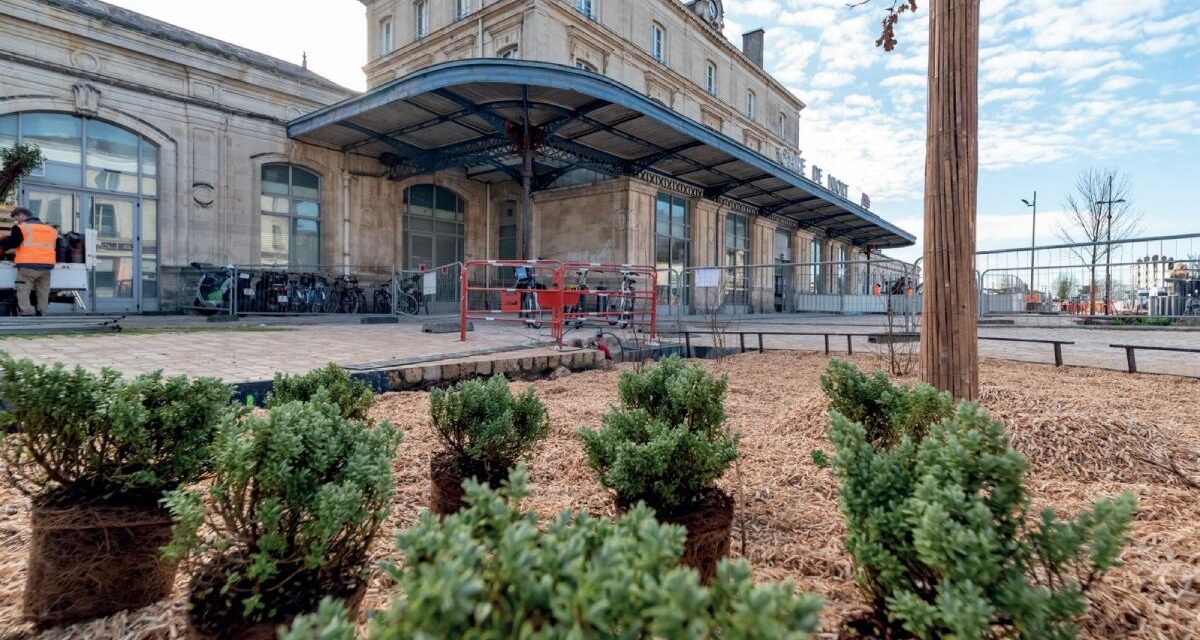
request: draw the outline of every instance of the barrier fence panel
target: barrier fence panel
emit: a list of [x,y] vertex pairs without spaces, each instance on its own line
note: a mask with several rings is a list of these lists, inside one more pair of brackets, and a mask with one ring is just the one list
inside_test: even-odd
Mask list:
[[395,293],[394,312],[403,315],[451,315],[459,312],[463,263],[456,262],[426,270],[409,270],[397,272],[395,280]]
[[1194,318],[1200,316],[1200,233],[1114,240],[1107,242],[1065,244],[984,251],[977,254],[980,315],[1039,314],[1091,316],[1114,315],[1172,318]]
[[833,314],[837,315],[896,314],[914,319],[920,308],[919,269],[914,265],[886,257],[868,260],[726,266],[688,267],[672,279],[675,284],[668,309],[678,316],[734,316],[765,314]]
[[547,329],[552,340],[561,348],[567,329],[615,327],[653,336],[655,330],[657,299],[656,274],[653,267],[588,263],[567,263],[547,260],[525,261],[486,260],[465,262],[461,271],[460,338],[465,341],[468,323],[475,321],[516,325],[535,330]]

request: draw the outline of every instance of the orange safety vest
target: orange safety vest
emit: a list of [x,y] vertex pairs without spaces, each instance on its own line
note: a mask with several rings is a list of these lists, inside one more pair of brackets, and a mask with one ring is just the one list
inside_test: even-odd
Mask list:
[[16,249],[15,264],[19,266],[24,265],[37,265],[54,266],[57,260],[56,245],[58,238],[58,232],[50,225],[38,223],[27,223],[18,225],[23,237],[23,243]]

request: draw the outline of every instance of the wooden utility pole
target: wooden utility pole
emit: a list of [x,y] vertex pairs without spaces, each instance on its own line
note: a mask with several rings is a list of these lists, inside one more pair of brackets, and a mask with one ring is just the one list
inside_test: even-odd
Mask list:
[[930,0],[930,36],[923,266],[924,276],[921,357],[923,380],[941,390],[950,391],[956,399],[975,400],[978,396],[977,307],[975,267],[978,154],[978,94],[979,0]]

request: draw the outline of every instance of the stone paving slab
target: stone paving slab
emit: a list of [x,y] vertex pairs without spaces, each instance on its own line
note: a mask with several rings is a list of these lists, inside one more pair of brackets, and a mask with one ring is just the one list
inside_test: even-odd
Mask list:
[[100,336],[52,336],[33,338],[11,338],[0,340],[0,348],[16,357],[26,357],[41,363],[61,362],[95,371],[107,366],[131,375],[162,369],[167,375],[212,376],[234,383],[271,379],[277,371],[292,374],[303,373],[333,362],[342,366],[383,361],[399,361],[439,354],[453,354],[486,349],[503,350],[545,345],[545,336],[535,332],[518,332],[496,327],[480,327],[461,343],[457,334],[425,334],[415,322],[396,325],[312,325],[251,331],[230,330],[196,331],[184,333],[124,334]]

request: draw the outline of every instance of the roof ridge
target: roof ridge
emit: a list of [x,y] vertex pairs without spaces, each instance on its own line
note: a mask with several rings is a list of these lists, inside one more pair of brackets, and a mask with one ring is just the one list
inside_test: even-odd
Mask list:
[[151,36],[226,58],[232,58],[266,71],[303,82],[312,86],[353,94],[357,92],[342,86],[300,65],[206,35],[100,0],[36,0],[37,2],[144,33]]

